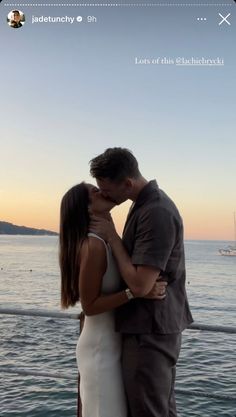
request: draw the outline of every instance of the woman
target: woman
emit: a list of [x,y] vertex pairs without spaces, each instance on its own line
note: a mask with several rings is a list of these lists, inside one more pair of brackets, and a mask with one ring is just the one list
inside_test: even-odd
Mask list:
[[[80,376],[80,393],[82,404],[82,411],[83,417],[127,417],[127,410],[126,401],[122,379],[120,362],[121,352],[121,341],[120,334],[114,331],[114,309],[130,301],[126,290],[120,290],[121,278],[110,248],[103,239],[92,233],[88,233],[89,223],[89,213],[110,219],[110,210],[114,207],[114,203],[104,198],[97,188],[90,184],[80,183],[69,190],[64,196],[61,203],[60,224],[60,257],[61,279],[61,303],[63,308],[74,306],[79,299],[86,317],[83,329],[77,345],[77,360]],[[146,297],[162,299],[166,283],[160,281]]]

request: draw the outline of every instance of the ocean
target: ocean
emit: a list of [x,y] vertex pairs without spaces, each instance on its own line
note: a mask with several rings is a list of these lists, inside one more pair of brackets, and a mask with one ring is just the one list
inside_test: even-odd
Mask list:
[[[76,417],[77,394],[75,349],[79,332],[79,323],[75,320],[58,319],[1,315],[0,326],[0,417],[20,416],[31,417]],[[183,334],[183,344],[177,369],[176,394],[179,417],[236,417],[236,334],[231,334],[203,331],[186,330]],[[58,263],[58,238],[46,236],[2,236],[0,238],[0,297],[1,307],[33,309],[43,309],[60,311],[60,279]],[[231,242],[207,241],[185,241],[187,276],[186,286],[193,317],[196,322],[215,325],[236,326],[236,258],[225,257],[218,255],[218,249],[226,246]],[[13,367],[38,372],[70,374],[74,379],[36,377],[11,374],[6,370]],[[67,311],[75,313],[80,311],[79,305]]]

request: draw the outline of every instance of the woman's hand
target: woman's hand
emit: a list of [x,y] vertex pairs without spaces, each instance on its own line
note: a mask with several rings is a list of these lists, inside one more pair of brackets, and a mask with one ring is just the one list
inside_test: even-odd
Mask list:
[[161,300],[165,298],[166,296],[166,289],[167,285],[168,285],[166,281],[163,281],[157,280],[154,285],[150,292],[143,298],[148,299],[152,299]]

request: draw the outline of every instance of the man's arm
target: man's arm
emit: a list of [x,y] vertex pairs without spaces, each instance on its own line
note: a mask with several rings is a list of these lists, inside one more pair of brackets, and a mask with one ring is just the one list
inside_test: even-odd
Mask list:
[[[85,315],[90,316],[103,313],[104,312],[109,311],[129,302],[125,291],[124,290],[114,293],[105,295],[101,294],[102,278],[106,270],[106,254],[104,244],[96,238],[91,237],[83,243],[81,250],[80,259],[81,257],[79,280],[79,291],[81,304]],[[155,285],[151,290],[147,296],[147,298],[160,300],[165,298],[165,283],[160,281],[159,285]],[[134,294],[135,296],[139,295]]]
[[116,231],[113,223],[107,220],[97,217],[93,216],[90,226],[90,230],[96,233],[100,236],[104,238],[110,245],[112,249],[113,254],[116,259],[120,273],[122,277],[132,292],[136,297],[145,297],[152,289],[154,285],[160,274],[160,270],[156,268],[150,266],[140,265],[133,265],[131,259],[123,245],[122,241]]
[[79,285],[80,300],[84,313],[89,316],[92,315],[100,314],[113,309],[128,302],[128,299],[124,291],[117,292],[112,294],[106,295],[101,294],[102,278],[106,270],[106,253],[104,245],[100,240],[91,237],[83,243],[80,255],[81,260],[80,264]]

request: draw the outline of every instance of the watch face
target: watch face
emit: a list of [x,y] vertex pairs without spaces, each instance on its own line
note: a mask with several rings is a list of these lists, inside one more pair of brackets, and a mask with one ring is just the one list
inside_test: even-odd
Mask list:
[[134,298],[134,297],[130,289],[126,289],[126,293],[129,300],[130,299]]

